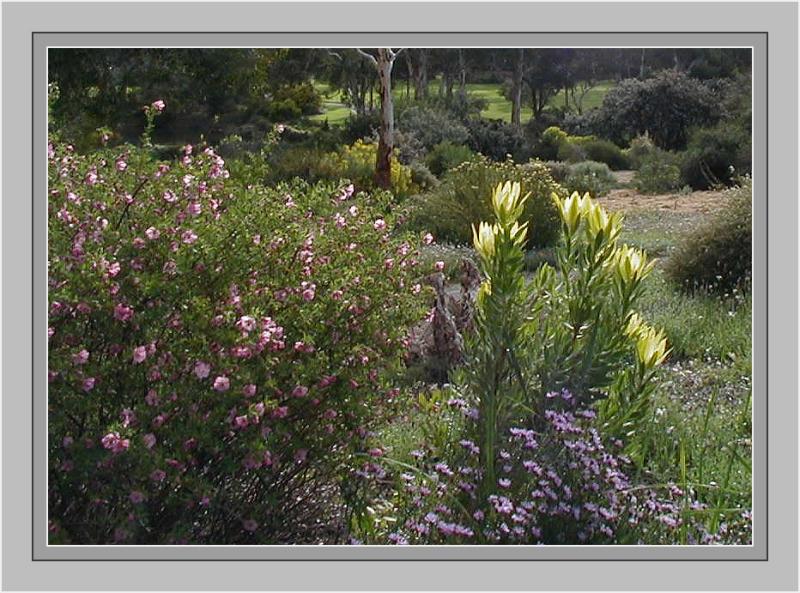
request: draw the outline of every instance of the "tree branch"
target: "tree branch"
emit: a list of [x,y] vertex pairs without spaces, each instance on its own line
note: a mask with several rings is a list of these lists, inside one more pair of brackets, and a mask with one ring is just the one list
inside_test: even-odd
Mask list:
[[359,54],[367,58],[368,59],[377,67],[377,59],[372,55],[364,51],[359,48],[354,48]]

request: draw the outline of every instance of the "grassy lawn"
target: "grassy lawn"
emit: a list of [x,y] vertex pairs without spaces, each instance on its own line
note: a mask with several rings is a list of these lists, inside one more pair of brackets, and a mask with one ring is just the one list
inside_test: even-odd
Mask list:
[[[487,119],[501,119],[507,122],[511,120],[511,102],[502,96],[501,85],[493,83],[467,83],[467,90],[470,95],[485,100],[487,104],[486,108],[481,111],[481,116]],[[349,117],[351,110],[342,101],[341,93],[331,89],[328,84],[315,81],[314,85],[323,97],[323,113],[309,117],[311,121],[321,122],[327,119],[330,125],[341,125]],[[583,102],[584,110],[599,106],[602,102],[603,98],[613,83],[609,82],[603,82],[588,92]],[[551,100],[549,104],[553,106],[563,106],[563,91],[559,91]],[[405,87],[402,83],[396,87],[393,92],[395,99],[405,99]],[[523,105],[521,113],[523,123],[529,121],[533,113],[529,106]],[[429,90],[432,95],[438,93],[440,84],[438,80],[431,80],[429,84]]]

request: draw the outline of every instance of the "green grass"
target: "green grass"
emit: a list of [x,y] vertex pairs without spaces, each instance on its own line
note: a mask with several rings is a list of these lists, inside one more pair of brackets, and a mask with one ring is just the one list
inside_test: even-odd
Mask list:
[[331,126],[343,125],[352,112],[350,108],[342,102],[342,95],[340,91],[332,90],[327,83],[315,82],[314,85],[323,98],[322,113],[310,116],[309,120],[322,123],[326,119]]
[[[483,99],[487,104],[486,108],[481,111],[481,117],[488,119],[500,119],[510,123],[511,117],[511,102],[502,95],[501,85],[494,83],[467,83],[467,92],[472,96]],[[328,84],[316,81],[314,85],[323,97],[323,110],[321,114],[310,116],[311,121],[321,122],[327,119],[329,124],[334,126],[341,125],[349,117],[351,110],[342,101],[341,92],[331,90]],[[614,83],[608,82],[603,82],[588,92],[583,102],[584,110],[599,106],[602,102],[604,96]],[[398,84],[393,91],[393,96],[398,100],[405,98],[405,84]],[[521,112],[522,123],[528,122],[532,116],[532,111],[529,106],[523,105]],[[550,100],[549,105],[554,106],[562,106],[564,101],[562,90]],[[433,95],[439,92],[440,82],[432,79],[429,83],[429,92]]]
[[688,233],[701,224],[707,217],[702,214],[690,214],[666,209],[652,210],[641,209],[629,211],[624,214],[623,229],[621,240],[626,243],[646,250],[650,256],[661,258],[666,257]]

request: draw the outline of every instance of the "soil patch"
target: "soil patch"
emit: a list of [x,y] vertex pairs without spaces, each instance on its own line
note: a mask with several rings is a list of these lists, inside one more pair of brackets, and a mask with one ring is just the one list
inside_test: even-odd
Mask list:
[[605,206],[609,211],[662,210],[691,214],[707,214],[719,210],[727,199],[724,193],[717,191],[698,191],[687,194],[644,195],[633,189],[614,189],[606,196],[599,198],[599,202]]

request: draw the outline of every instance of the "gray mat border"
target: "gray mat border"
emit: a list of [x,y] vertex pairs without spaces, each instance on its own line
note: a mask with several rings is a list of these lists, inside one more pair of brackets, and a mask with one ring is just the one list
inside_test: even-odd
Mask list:
[[[516,44],[521,45],[528,45],[521,43],[517,42],[511,43],[512,42],[508,42],[503,44],[493,43],[488,43],[483,45],[490,46],[499,46],[503,45],[508,46],[512,46]],[[233,552],[237,552],[237,558],[241,558],[242,554],[241,555],[242,550],[246,550],[248,548],[236,548],[236,550],[229,550]],[[4,265],[5,263],[6,264],[9,257],[7,248],[8,244],[4,239],[4,243],[6,247],[6,250],[4,250],[6,254],[4,258]],[[770,6],[774,9],[774,5],[767,5],[762,4],[757,7],[755,7],[759,10],[765,10]],[[5,517],[8,517],[7,508],[7,504],[5,503],[8,499],[4,496],[4,513]],[[504,33],[503,35],[504,39],[506,39],[513,38],[514,34],[510,33]],[[791,212],[795,212],[794,208],[796,208],[796,204],[787,204],[789,207],[789,211]],[[383,34],[381,37],[382,43],[386,43],[386,36],[390,34],[388,32],[387,34]],[[587,7],[587,10],[591,8],[598,8],[603,8],[603,5],[596,5],[593,7],[591,5]],[[657,33],[659,36],[664,34],[664,32],[663,31],[659,32],[654,31],[648,35],[654,35]],[[789,294],[790,295],[796,295],[795,289],[791,288],[790,287]],[[591,38],[591,35],[582,34],[585,40]],[[369,45],[369,42],[363,37],[358,38],[361,39],[359,40],[364,39],[364,45]],[[796,549],[796,543],[795,541],[794,546],[790,545],[789,548],[789,552],[791,552],[792,548]],[[537,561],[536,566],[543,566],[550,563],[538,563]],[[610,549],[613,551],[617,551],[621,549],[618,547],[614,547]],[[701,45],[710,46],[715,46],[718,44],[715,43],[711,44],[703,44]],[[758,174],[756,173],[754,177],[755,180],[758,185]],[[764,283],[764,289],[766,289],[766,276],[763,277]],[[759,538],[758,531],[756,533],[756,539],[758,545]],[[321,45],[326,46],[330,44],[318,43],[313,44],[316,45]],[[791,158],[792,151],[791,147],[790,149],[789,147],[788,152],[788,153]],[[5,375],[3,379],[4,387],[5,389],[6,383],[6,378]],[[773,294],[771,293],[769,297],[771,303],[773,300]],[[765,250],[763,259],[765,263],[766,261],[766,250]],[[790,354],[792,351],[797,352],[791,346],[789,349]],[[716,35],[721,32],[709,32],[707,33]],[[419,44],[422,45],[427,45],[432,46],[437,44],[425,43],[426,44]],[[610,45],[624,45],[626,44],[614,43],[612,44],[607,44]],[[6,157],[4,157],[4,161],[8,164],[9,159]],[[789,257],[790,260],[794,258],[794,254],[790,254]],[[629,45],[640,45],[643,43],[632,43]],[[4,117],[6,117],[7,113],[7,109],[4,109]],[[345,46],[350,46],[355,45],[352,43],[347,43],[349,44],[345,44]],[[292,548],[288,550],[291,551],[299,551],[295,548]],[[756,529],[758,530],[758,519],[756,519]],[[396,31],[391,33],[391,34],[396,35],[400,35]],[[89,5],[89,8],[93,8],[98,5]],[[286,45],[290,45],[285,43],[283,44],[277,44],[276,46]],[[783,308],[784,311],[786,311],[785,304],[787,303],[783,302],[784,307]],[[796,483],[792,491],[796,492]],[[573,43],[568,44],[571,45],[576,46],[579,44]],[[319,38],[319,37],[323,37],[323,35],[321,35],[317,34],[316,37]],[[756,273],[758,273],[758,266],[756,263]],[[4,353],[7,353],[9,349],[5,348],[7,349],[4,349]],[[353,550],[358,548],[347,548],[347,550]],[[699,551],[698,549],[694,548],[690,551]],[[45,5],[39,4],[38,7],[48,6],[46,5]],[[734,588],[737,586],[737,582],[732,585]],[[677,45],[673,43],[669,43],[668,46],[675,45]],[[784,166],[786,163],[786,159],[782,159],[780,160],[784,161]],[[6,454],[5,452],[4,455],[4,461],[6,461]],[[763,88],[766,90],[766,80]],[[4,440],[7,445],[8,442],[4,436]],[[608,33],[609,32],[605,32],[601,35],[607,35]],[[4,211],[7,210],[5,206],[7,205],[5,203],[4,205]],[[715,9],[718,9],[720,5],[716,5]],[[249,45],[249,43],[244,43],[240,45]],[[6,408],[5,402],[4,400],[4,412]],[[742,548],[738,550],[744,550],[746,551],[748,549]],[[572,577],[574,583],[574,576],[576,575],[571,575],[571,579]],[[757,143],[756,139],[754,137],[754,143],[758,144]],[[4,320],[8,319],[7,318],[7,314],[5,317],[4,315]],[[758,344],[757,339],[754,345],[754,346]],[[758,219],[758,213],[756,213],[756,219]],[[764,217],[763,222],[766,223],[766,219]],[[766,267],[764,267],[764,273],[766,273]],[[7,307],[4,307],[4,311],[7,311]],[[772,370],[772,364],[770,364],[770,370]],[[274,35],[282,35],[283,33],[279,34],[271,34]],[[758,299],[757,295],[756,297],[755,295],[754,300]],[[794,220],[791,220],[792,224],[794,224]],[[8,300],[4,300],[4,302],[8,303]],[[754,368],[754,374],[756,374],[755,367]],[[429,550],[431,548],[425,548],[425,550]],[[9,5],[5,5],[4,10],[5,12],[5,8]],[[498,5],[496,5],[491,8],[493,9]],[[7,104],[4,100],[4,105],[8,105]],[[4,182],[4,188],[6,185],[5,180]],[[7,453],[8,449],[6,447],[5,450]],[[590,44],[592,43],[587,42],[586,45]],[[468,45],[463,43],[459,45]],[[446,44],[439,44],[437,45],[448,45]],[[756,388],[754,384],[754,393]],[[9,154],[6,152],[4,152],[5,155]],[[6,430],[3,435],[7,434]],[[765,478],[764,482],[766,483],[766,475]],[[332,5],[327,5],[329,6],[325,8],[328,8]],[[548,33],[548,35],[552,35],[552,33]],[[794,152],[795,156],[796,154],[796,149]],[[758,171],[758,167],[756,164],[756,168]],[[789,242],[793,244],[793,240]],[[754,283],[758,285],[758,281]],[[753,364],[757,364],[755,360]],[[159,555],[163,557],[163,554],[159,554]],[[641,558],[641,560],[645,560],[645,558]],[[796,316],[791,318],[796,319]],[[765,518],[764,517],[765,521],[767,520],[766,516]],[[406,566],[411,566],[411,563]],[[5,266],[5,264],[3,268],[7,269]],[[766,350],[764,350],[765,355],[766,354]],[[645,551],[640,548],[638,549],[640,550]],[[8,54],[4,52],[5,56],[6,55]],[[785,357],[781,357],[784,358],[784,363],[785,361]],[[270,7],[271,10],[274,7]],[[628,34],[628,31],[624,33]],[[8,224],[6,221],[6,224],[4,227]],[[786,327],[784,324],[782,327]],[[789,393],[792,393],[791,389]],[[772,499],[772,496],[770,496],[770,499]],[[795,511],[795,517],[796,515],[796,509]],[[772,565],[772,562],[768,563]],[[6,566],[8,566],[8,563],[6,563]],[[63,563],[59,563],[60,566]],[[330,563],[326,565],[330,566]],[[202,582],[200,586],[204,586],[202,584]],[[471,586],[468,583],[467,586]],[[763,167],[761,170],[764,171]],[[5,354],[4,354],[4,358],[6,357]],[[751,9],[753,8],[751,4]],[[658,45],[663,45],[659,43]],[[796,99],[796,93],[794,96],[795,96]],[[460,549],[464,549],[462,548],[457,548]],[[125,551],[123,550],[125,549],[120,549],[121,550]],[[236,5],[232,5],[230,6],[234,6]],[[574,6],[570,8],[574,8]],[[657,6],[661,6],[663,5],[659,5]],[[737,11],[733,11],[738,12],[738,8]],[[699,32],[695,32],[693,33],[697,33]],[[756,254],[757,256],[760,254]],[[759,258],[757,259],[761,259],[763,258]],[[784,379],[786,378],[784,375]],[[756,496],[758,496],[757,494],[756,492]],[[557,551],[559,550],[555,550],[553,551]],[[601,558],[597,558],[598,560]],[[386,563],[382,563],[380,564],[384,564]],[[432,558],[428,558],[431,559],[432,561]],[[626,8],[628,8],[627,5]],[[377,43],[374,44],[377,45]],[[785,219],[784,222],[786,222]],[[785,316],[784,319],[786,319]],[[307,4],[306,7],[308,6]],[[795,42],[796,44],[796,39]],[[791,92],[790,95],[791,97]],[[765,178],[766,180],[766,175]],[[795,404],[796,406],[796,401]],[[790,484],[791,486],[791,481]],[[727,567],[727,562],[726,565]],[[597,565],[596,563],[595,566]]]

